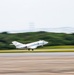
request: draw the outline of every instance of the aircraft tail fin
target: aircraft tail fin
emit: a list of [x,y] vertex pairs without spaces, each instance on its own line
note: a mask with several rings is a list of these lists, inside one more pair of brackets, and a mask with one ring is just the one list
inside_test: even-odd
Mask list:
[[12,41],[12,44],[16,46],[16,48],[18,48],[22,46],[23,45],[25,45],[16,41]]

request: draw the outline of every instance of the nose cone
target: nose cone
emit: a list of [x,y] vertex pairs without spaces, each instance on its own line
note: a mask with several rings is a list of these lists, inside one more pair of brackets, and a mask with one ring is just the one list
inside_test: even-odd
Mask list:
[[45,40],[45,44],[48,44],[47,40],[46,42]]

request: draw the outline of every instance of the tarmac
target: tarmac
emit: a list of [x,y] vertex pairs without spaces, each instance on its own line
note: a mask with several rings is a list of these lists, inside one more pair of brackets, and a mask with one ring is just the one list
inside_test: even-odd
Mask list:
[[[74,75],[74,56],[72,52],[72,54],[70,53],[71,54],[67,53],[62,53],[61,55],[58,53],[54,53],[50,54],[52,53],[46,54],[46,52],[43,56],[43,54],[34,54],[36,53],[32,54],[26,54],[28,53],[22,54],[24,53],[20,54],[15,54],[17,53],[13,54],[15,53],[11,54],[8,55],[8,54],[3,55],[5,54],[1,54],[0,57],[0,75]],[[15,55],[17,56],[14,56]]]

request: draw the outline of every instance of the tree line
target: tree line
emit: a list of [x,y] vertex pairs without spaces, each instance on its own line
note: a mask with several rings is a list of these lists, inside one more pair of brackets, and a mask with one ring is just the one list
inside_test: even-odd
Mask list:
[[65,33],[59,33],[47,32],[41,31],[39,32],[32,32],[18,33],[10,33],[4,32],[0,33],[0,49],[15,49],[15,46],[11,45],[12,40],[13,41],[17,41],[25,44],[28,43],[34,42],[40,40],[45,40],[49,42],[47,45],[48,46],[52,46],[65,45],[74,45],[74,33],[69,34]]

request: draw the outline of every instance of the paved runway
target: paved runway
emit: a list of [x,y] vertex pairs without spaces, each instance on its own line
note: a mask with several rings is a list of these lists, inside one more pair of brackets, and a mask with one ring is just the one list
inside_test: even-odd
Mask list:
[[72,52],[68,53],[1,53],[0,56],[0,75],[74,75],[74,53],[70,53]]
[[74,56],[74,52],[52,52],[48,53],[2,53],[1,52],[0,57],[14,57],[27,56]]

